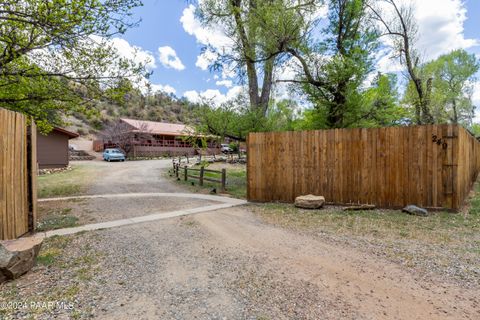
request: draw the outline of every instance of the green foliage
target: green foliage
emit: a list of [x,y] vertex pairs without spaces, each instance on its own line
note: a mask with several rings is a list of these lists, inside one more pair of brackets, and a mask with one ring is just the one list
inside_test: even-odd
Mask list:
[[474,107],[472,103],[472,91],[476,73],[480,67],[480,63],[474,54],[469,54],[461,49],[439,57],[438,59],[430,63],[425,66],[426,72],[433,77],[433,84],[431,108],[436,123],[450,122],[455,123],[462,123],[466,125],[470,125],[474,114]]
[[238,152],[239,150],[239,143],[235,142],[231,142],[230,141],[229,146],[232,150],[234,152]]
[[249,105],[250,109],[259,109],[260,113],[256,116],[265,116],[270,105],[271,92],[274,82],[275,65],[283,60],[290,48],[296,48],[303,45],[304,39],[308,38],[313,22],[311,18],[323,3],[323,1],[300,0],[295,1],[285,0],[206,0],[199,3],[198,17],[207,25],[222,26],[228,36],[232,39],[232,43],[221,50],[211,47],[203,48],[216,54],[216,59],[211,67],[215,70],[227,69],[234,70],[239,78],[246,78],[248,86]]
[[397,125],[408,122],[408,113],[406,109],[399,104],[398,98],[397,77],[393,74],[379,74],[375,78],[371,87],[367,89],[362,93],[363,97],[363,102],[359,114],[359,121],[354,124],[355,127],[379,127]]
[[240,97],[238,99],[225,103],[218,107],[213,107],[206,105],[202,105],[195,110],[196,119],[200,122],[196,127],[199,132],[216,135],[221,142],[226,137],[240,141],[245,141],[249,132],[282,131],[289,130],[293,130],[295,121],[293,111],[295,107],[293,101],[284,100],[270,106],[266,115],[259,109],[251,109]]
[[[476,79],[475,75],[480,67],[480,63],[474,54],[469,54],[464,49],[455,50],[419,67],[421,76],[430,80],[431,86],[429,93],[429,108],[435,123],[459,123],[469,127],[471,126],[475,107],[472,102],[472,98],[473,84]],[[411,105],[419,98],[412,82],[410,82],[407,87],[404,98],[404,103]]]
[[480,124],[477,123],[473,123],[470,128],[471,132],[473,133],[475,137],[480,137]]
[[331,0],[329,4],[328,24],[324,31],[325,37],[317,44],[306,42],[302,60],[310,60],[315,67],[304,68],[305,72],[303,90],[307,95],[310,101],[314,106],[314,110],[307,113],[307,126],[315,128],[332,128],[357,126],[358,122],[368,116],[364,111],[364,98],[362,90],[362,86],[367,77],[372,70],[374,53],[378,46],[377,37],[374,29],[370,28],[367,20],[366,3],[362,0]]
[[1,26],[0,43],[0,107],[18,111],[32,116],[43,131],[47,131],[54,125],[61,124],[63,116],[75,113],[82,113],[88,116],[95,112],[91,101],[102,97],[104,88],[108,88],[120,79],[127,77],[139,77],[147,75],[144,66],[120,57],[108,41],[110,37],[123,32],[136,23],[130,20],[132,8],[142,5],[140,0],[26,0],[22,1],[8,0],[2,2],[2,9],[0,13]]

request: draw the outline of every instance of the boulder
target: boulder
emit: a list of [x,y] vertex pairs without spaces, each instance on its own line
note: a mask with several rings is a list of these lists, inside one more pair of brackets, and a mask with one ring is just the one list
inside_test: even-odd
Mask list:
[[15,279],[26,273],[34,266],[36,258],[40,250],[43,240],[42,238],[36,237],[26,237],[13,240],[0,241],[0,283],[1,283],[7,280]]
[[428,216],[429,214],[427,210],[414,205],[408,205],[402,209],[402,211],[412,215],[421,216]]
[[296,197],[295,200],[295,206],[300,208],[311,209],[316,209],[321,208],[324,204],[326,199],[322,196],[318,196],[309,194],[310,195],[305,195]]

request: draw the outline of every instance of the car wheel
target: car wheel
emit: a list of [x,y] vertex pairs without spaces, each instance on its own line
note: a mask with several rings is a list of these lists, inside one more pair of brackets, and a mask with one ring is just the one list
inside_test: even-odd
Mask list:
[[110,162],[111,162],[110,158],[107,158],[107,161]]

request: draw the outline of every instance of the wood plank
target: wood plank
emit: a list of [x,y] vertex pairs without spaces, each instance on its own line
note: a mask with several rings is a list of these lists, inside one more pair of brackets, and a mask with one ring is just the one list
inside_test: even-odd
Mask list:
[[6,130],[5,126],[6,118],[5,120],[6,113],[4,109],[0,109],[0,151],[1,149],[0,158],[0,239],[6,239],[6,216],[5,218],[6,212],[6,203],[5,198],[6,178],[5,173],[6,169],[5,167],[6,159],[6,143],[5,139],[6,135]]

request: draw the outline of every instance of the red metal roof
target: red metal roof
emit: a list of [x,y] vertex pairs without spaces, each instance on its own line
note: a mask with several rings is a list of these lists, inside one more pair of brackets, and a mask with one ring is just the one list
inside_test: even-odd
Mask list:
[[126,123],[134,128],[132,131],[142,132],[146,133],[155,134],[169,135],[182,136],[193,135],[195,132],[194,128],[191,127],[184,124],[178,124],[158,122],[121,118],[120,120]]

